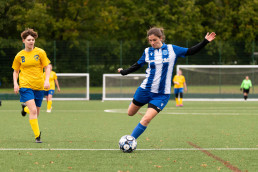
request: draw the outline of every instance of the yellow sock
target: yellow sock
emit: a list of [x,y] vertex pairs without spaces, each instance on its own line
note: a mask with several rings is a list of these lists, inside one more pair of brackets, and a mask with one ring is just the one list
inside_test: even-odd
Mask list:
[[47,110],[51,110],[52,105],[52,101],[53,100],[47,102]]
[[176,105],[180,105],[179,104],[178,98],[175,98],[176,102]]
[[183,99],[184,98],[180,98],[180,103],[182,106]]
[[24,109],[25,112],[29,114],[29,108],[26,106]]
[[31,125],[31,127],[34,133],[36,139],[40,134],[38,122],[38,119],[30,119],[29,121]]

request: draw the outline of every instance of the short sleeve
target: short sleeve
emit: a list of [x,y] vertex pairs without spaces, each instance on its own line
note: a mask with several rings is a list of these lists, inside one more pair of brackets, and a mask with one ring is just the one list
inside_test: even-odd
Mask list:
[[188,48],[180,47],[175,45],[171,45],[173,46],[173,49],[176,55],[176,57],[185,57],[186,52],[187,54]]
[[54,80],[57,80],[57,76],[55,72],[54,75]]
[[176,74],[173,79],[173,82],[175,82],[176,76]]
[[41,61],[43,67],[46,67],[50,62],[50,61],[47,56],[45,51],[43,49],[40,53],[40,57]]
[[145,60],[146,54],[145,56],[145,51],[144,51],[141,57],[137,62],[141,67],[146,63]]
[[20,69],[21,64],[18,59],[20,57],[16,56],[14,59],[12,66],[13,69],[17,71],[21,70]]

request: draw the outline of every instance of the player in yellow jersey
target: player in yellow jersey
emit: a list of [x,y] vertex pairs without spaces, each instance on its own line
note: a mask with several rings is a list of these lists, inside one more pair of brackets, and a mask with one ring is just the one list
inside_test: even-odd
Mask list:
[[[174,87],[174,91],[176,103],[176,106],[183,106],[183,94],[185,88],[185,91],[187,91],[187,87],[186,83],[185,78],[182,74],[182,71],[180,70],[178,70],[177,75],[175,75],[173,79]],[[180,96],[180,98],[178,101],[178,96]]]
[[[52,98],[54,94],[55,90],[55,84],[57,87],[58,92],[60,92],[59,82],[58,81],[57,77],[56,72],[52,71],[52,66],[50,63],[49,67],[50,65],[50,69],[51,71],[49,79],[50,87],[49,89],[45,89],[45,91],[44,95],[46,96],[47,106],[47,112],[50,113],[52,108]],[[44,78],[46,77],[46,73],[44,71]]]
[[[44,95],[44,88],[49,88],[50,86],[49,82],[50,70],[49,64],[50,62],[44,50],[34,46],[35,40],[38,36],[37,32],[32,29],[27,29],[21,33],[21,37],[26,49],[21,50],[15,57],[12,66],[14,70],[13,75],[14,91],[16,94],[20,93],[20,102],[25,102],[25,103],[29,110],[29,120],[30,124],[35,136],[36,143],[42,143],[41,138],[41,133],[39,129],[38,120],[40,109]],[[46,72],[46,78],[44,81],[43,74],[43,67]],[[19,77],[19,85],[17,81]]]

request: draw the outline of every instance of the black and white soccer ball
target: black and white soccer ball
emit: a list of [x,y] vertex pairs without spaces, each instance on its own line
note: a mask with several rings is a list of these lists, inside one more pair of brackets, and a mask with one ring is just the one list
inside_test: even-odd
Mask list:
[[126,153],[130,153],[134,151],[135,150],[137,146],[137,142],[136,139],[132,136],[128,135],[124,135],[124,137],[123,135],[119,141],[119,145],[120,149],[121,150]]

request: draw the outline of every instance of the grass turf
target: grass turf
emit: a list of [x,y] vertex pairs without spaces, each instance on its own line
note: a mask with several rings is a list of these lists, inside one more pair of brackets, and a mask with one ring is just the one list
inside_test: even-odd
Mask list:
[[[183,107],[175,107],[175,101],[170,101],[167,106],[150,124],[145,132],[137,139],[138,145],[136,151],[130,154],[121,152],[118,148],[118,142],[121,136],[132,133],[131,132],[141,119],[141,115],[137,114],[133,117],[128,117],[126,113],[129,101],[54,101],[52,113],[46,113],[46,103],[43,102],[39,119],[39,123],[42,134],[42,144],[36,144],[28,121],[28,116],[24,117],[20,116],[20,111],[21,107],[19,101],[3,101],[0,110],[0,161],[1,171],[121,171],[232,171],[221,162],[196,149],[187,142],[191,142],[207,150],[212,154],[220,158],[243,171],[258,171],[258,140],[257,133],[258,127],[257,123],[258,113],[257,102],[185,102]],[[257,148],[254,150],[230,150],[226,148]],[[224,148],[226,150],[208,150],[208,148]],[[147,107],[143,107],[139,112],[144,113]],[[62,148],[66,150],[53,150],[53,149]],[[28,148],[33,148],[36,150],[25,150]],[[158,149],[172,149],[170,150],[156,150]],[[5,150],[10,147],[13,150]],[[81,150],[69,150],[71,149],[83,149]],[[151,150],[140,150],[142,149],[153,149]],[[86,149],[96,149],[94,150],[84,150]],[[101,149],[111,149],[109,150],[99,150]],[[105,112],[108,108],[109,112]]]

